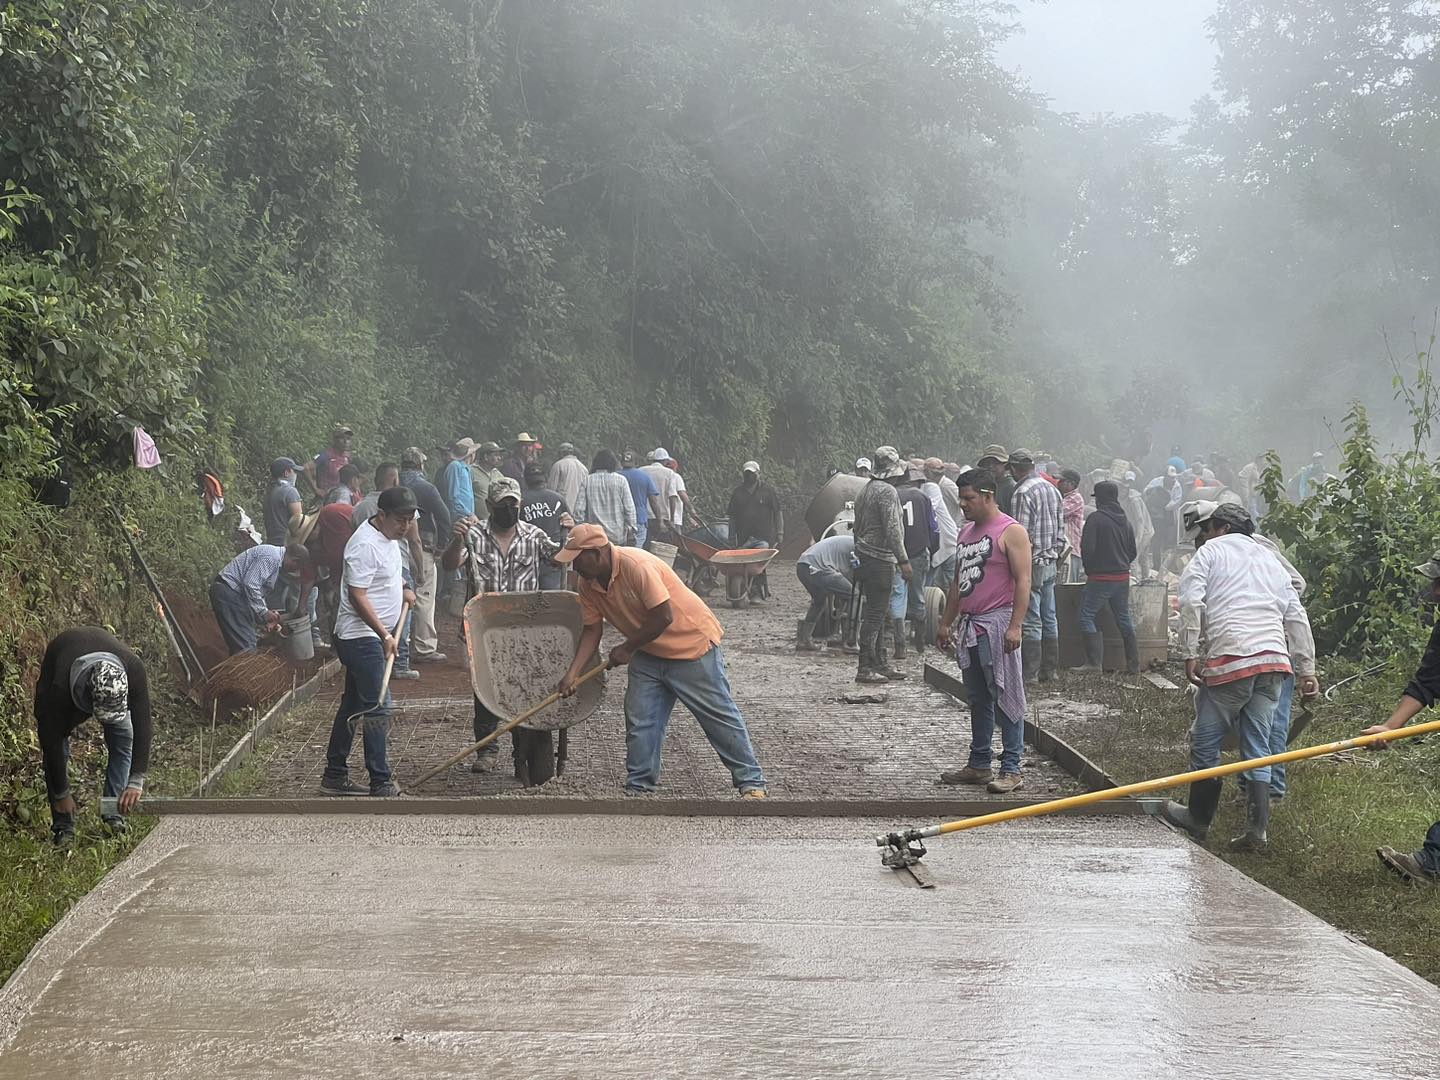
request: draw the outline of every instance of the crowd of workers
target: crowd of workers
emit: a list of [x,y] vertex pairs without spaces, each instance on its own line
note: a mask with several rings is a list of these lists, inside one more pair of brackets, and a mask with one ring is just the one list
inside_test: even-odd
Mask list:
[[[1079,618],[1087,669],[1105,668],[1104,639],[1095,620],[1107,608],[1122,638],[1126,671],[1141,667],[1129,605],[1129,587],[1156,574],[1182,540],[1195,548],[1178,573],[1179,652],[1196,695],[1190,766],[1198,770],[1218,764],[1224,739],[1235,737],[1245,758],[1265,757],[1286,747],[1293,698],[1318,695],[1314,645],[1303,601],[1305,582],[1275,545],[1255,531],[1258,465],[1229,474],[1176,457],[1142,487],[1134,464],[1120,461],[1084,476],[1042,455],[990,445],[971,468],[899,454],[887,445],[855,463],[861,485],[851,505],[797,561],[797,576],[811,598],[796,648],[814,651],[842,597],[859,611],[854,645],[832,625],[827,645],[854,649],[861,683],[902,680],[907,639],[954,654],[966,689],[972,726],[968,761],[939,779],[1007,794],[1021,788],[1026,685],[1059,675],[1056,581],[1083,581]],[[386,677],[418,678],[411,664],[443,662],[434,617],[439,596],[564,588],[566,567],[573,567],[585,629],[559,692],[570,695],[597,657],[606,622],[624,636],[602,663],[630,668],[625,700],[627,794],[656,790],[665,731],[677,700],[691,711],[744,798],[764,798],[765,779],[727,677],[719,621],[665,560],[643,548],[678,533],[694,510],[675,460],[661,447],[646,456],[601,449],[587,468],[568,442],[546,469],[537,440],[521,432],[508,457],[497,444],[460,438],[428,472],[429,456],[416,446],[374,469],[371,491],[351,452],[352,430],[338,427],[329,447],[302,465],[287,457],[274,461],[264,511],[265,535],[222,568],[211,587],[212,608],[232,653],[251,649],[288,614],[307,613],[318,645],[333,648],[347,675],[319,786],[327,795],[397,795],[386,754],[390,710]],[[60,634],[47,647],[34,700],[56,843],[73,839],[75,803],[66,777],[70,734],[91,716],[102,724],[108,753],[103,818],[116,829],[141,800],[149,758],[151,714],[145,668],[130,649],[102,629],[81,627]],[[733,546],[779,547],[785,529],[779,496],[750,460],[727,508]],[[1286,794],[1283,765],[1243,772],[1248,820],[1233,850],[1264,850],[1271,804]],[[1440,696],[1440,628],[1391,720],[1369,732],[1402,726]],[[1203,841],[1218,808],[1221,779],[1193,784],[1187,802],[1166,804],[1165,819]],[[1439,822],[1416,853],[1380,850],[1384,865],[1413,881],[1440,882]],[[933,643],[924,632],[925,587],[939,588],[946,598]],[[352,781],[347,767],[357,725],[362,728],[367,785]],[[476,697],[474,732],[477,742],[501,723]],[[520,737],[515,742],[516,777],[529,784],[532,761]],[[1419,567],[1440,599],[1439,556]],[[478,772],[495,768],[499,752],[493,744],[471,766]],[[1319,456],[1298,478],[1312,487],[1324,476]],[[307,513],[299,484],[307,486],[320,504]],[[997,771],[992,746],[997,722],[1002,737]]]

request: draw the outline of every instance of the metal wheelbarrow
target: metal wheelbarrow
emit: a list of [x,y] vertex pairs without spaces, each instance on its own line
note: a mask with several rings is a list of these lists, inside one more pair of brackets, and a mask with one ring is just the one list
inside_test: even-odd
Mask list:
[[708,562],[724,574],[726,581],[726,598],[732,607],[740,607],[749,594],[752,580],[765,572],[770,561],[779,553],[777,549],[764,548],[760,549],[732,549],[715,552]]
[[[465,639],[472,689],[483,706],[505,722],[517,717],[554,689],[568,671],[584,626],[577,594],[565,590],[521,593],[483,593],[469,600],[464,611]],[[564,699],[522,724],[519,730],[535,734],[516,740],[517,754],[529,785],[540,784],[563,772],[568,753],[567,729],[589,717],[604,697],[603,677],[582,684],[574,696]],[[560,732],[558,754],[554,745],[556,730]]]

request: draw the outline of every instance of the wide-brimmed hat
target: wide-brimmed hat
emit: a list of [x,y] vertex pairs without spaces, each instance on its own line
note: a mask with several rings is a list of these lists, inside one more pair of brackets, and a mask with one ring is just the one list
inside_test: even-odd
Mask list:
[[1425,577],[1433,581],[1434,580],[1440,579],[1440,551],[1430,557],[1427,561],[1414,567],[1416,571]]
[[1035,460],[1035,453],[1025,448],[1018,448],[1009,454],[1007,460],[1007,464],[1016,465],[1033,465]]
[[872,475],[879,479],[891,479],[905,475],[906,466],[901,463],[898,451],[892,446],[882,446],[876,449],[873,459]]
[[1010,456],[1005,447],[999,444],[991,444],[986,446],[977,460],[977,464],[983,464],[988,461],[994,461],[1002,463],[1007,462]]

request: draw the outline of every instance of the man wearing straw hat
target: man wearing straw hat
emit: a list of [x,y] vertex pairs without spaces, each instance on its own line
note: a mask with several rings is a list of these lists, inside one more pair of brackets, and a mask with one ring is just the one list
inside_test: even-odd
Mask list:
[[400,541],[407,533],[419,510],[413,491],[401,485],[380,493],[377,514],[357,529],[345,548],[340,607],[334,633],[334,649],[346,672],[345,687],[332,728],[320,790],[330,796],[366,795],[367,789],[349,779],[347,760],[354,740],[355,722],[363,719],[364,758],[370,781],[368,794],[381,797],[398,795],[398,786],[392,781],[386,753],[391,700],[386,684],[386,665],[396,657],[398,646],[396,634],[404,606],[415,604],[415,593],[403,584]]

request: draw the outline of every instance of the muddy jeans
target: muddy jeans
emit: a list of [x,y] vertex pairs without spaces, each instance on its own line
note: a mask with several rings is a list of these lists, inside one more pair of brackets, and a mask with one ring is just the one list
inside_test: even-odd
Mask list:
[[859,565],[855,572],[856,585],[863,599],[863,612],[859,632],[859,670],[864,671],[884,667],[885,663],[879,656],[882,629],[886,619],[894,579],[897,575],[896,564],[864,555],[858,555]]
[[1429,829],[1422,849],[1414,854],[1417,859],[1425,869],[1434,874],[1440,874],[1440,821],[1436,821]]
[[[116,798],[123,792],[128,783],[132,760],[133,738],[133,724],[128,714],[123,724],[102,724],[102,730],[107,750],[107,763],[103,794],[105,798]],[[51,802],[52,832],[56,835],[74,831],[74,815],[54,811],[54,801],[68,793],[68,786],[65,792],[48,791]],[[70,739],[67,735],[61,744],[68,771],[70,752]]]
[[755,754],[743,716],[734,701],[721,648],[715,644],[703,657],[692,660],[663,659],[644,652],[635,653],[628,667],[628,683],[625,697],[627,792],[653,792],[658,785],[665,732],[677,700],[691,711],[724,765],[731,771],[733,786],[742,791],[765,788],[766,781]]
[[[1260,758],[1269,755],[1272,723],[1285,675],[1269,671],[1217,686],[1202,686],[1196,696],[1196,715],[1191,731],[1191,769],[1196,770],[1214,767],[1220,763],[1223,739],[1232,726],[1236,730],[1242,759]],[[1271,782],[1271,769],[1266,766],[1241,773],[1249,781],[1266,784]]]

